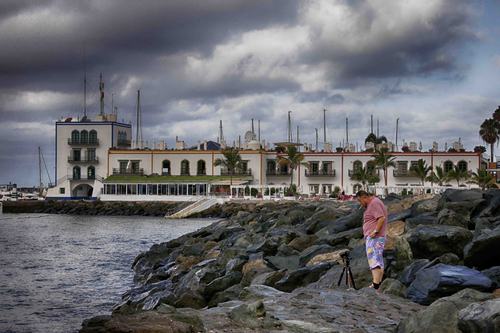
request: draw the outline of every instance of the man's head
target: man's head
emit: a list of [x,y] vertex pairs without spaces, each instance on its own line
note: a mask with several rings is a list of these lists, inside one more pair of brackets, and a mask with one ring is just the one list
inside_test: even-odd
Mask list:
[[373,195],[363,190],[361,190],[356,193],[356,197],[358,201],[362,206],[366,208],[370,202],[373,197]]

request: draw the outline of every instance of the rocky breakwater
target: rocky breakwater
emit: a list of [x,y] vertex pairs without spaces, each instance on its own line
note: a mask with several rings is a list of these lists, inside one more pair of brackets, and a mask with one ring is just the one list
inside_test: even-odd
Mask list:
[[132,216],[165,216],[165,214],[171,214],[185,207],[191,203],[187,202],[133,202],[95,201],[76,201],[68,200],[66,201],[48,200],[42,201],[10,201],[4,202],[4,213],[32,213],[55,214],[86,215]]
[[[339,252],[350,249],[352,271],[358,288],[367,286],[372,280],[367,265],[361,228],[363,211],[354,203],[320,202],[250,203],[223,208],[227,219],[172,241],[155,245],[148,251],[139,255],[133,263],[136,287],[124,294],[121,303],[115,306],[112,315],[96,317],[85,321],[81,332],[392,332],[458,332],[498,326],[498,303],[493,292],[499,277],[498,239],[500,191],[449,191],[441,196],[419,201],[390,197],[387,202],[391,214],[386,251],[386,277],[379,295],[373,289],[346,290],[344,285],[336,286],[342,267],[339,263]],[[424,321],[420,319],[433,307],[452,312],[448,315]]]

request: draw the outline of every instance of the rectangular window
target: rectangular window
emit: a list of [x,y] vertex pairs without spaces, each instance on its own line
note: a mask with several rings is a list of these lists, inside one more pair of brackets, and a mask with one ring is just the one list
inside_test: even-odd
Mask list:
[[138,184],[137,187],[138,185],[138,189],[137,191],[139,195],[146,195],[147,193],[147,188],[146,184]]
[[79,149],[73,149],[72,153],[73,161],[80,161],[81,159],[81,150]]
[[157,195],[157,185],[155,184],[148,184],[147,186],[148,190],[148,194],[151,195]]
[[119,163],[119,172],[120,174],[124,174],[126,173],[128,161],[124,160],[120,160]]
[[117,187],[117,194],[120,195],[125,195],[126,193],[126,185],[124,184],[120,184],[116,185]]
[[136,195],[137,193],[137,185],[135,184],[128,184],[127,187],[127,194],[130,195]]
[[134,174],[138,174],[139,173],[140,165],[140,161],[131,161],[131,165],[132,171]]
[[65,189],[66,188],[62,187],[60,188],[59,189],[59,193],[61,194],[65,194]]
[[87,160],[90,161],[95,161],[96,159],[96,149],[94,148],[88,148],[87,151]]
[[178,195],[177,190],[177,185],[173,184],[169,184],[168,187],[168,194],[171,195]]

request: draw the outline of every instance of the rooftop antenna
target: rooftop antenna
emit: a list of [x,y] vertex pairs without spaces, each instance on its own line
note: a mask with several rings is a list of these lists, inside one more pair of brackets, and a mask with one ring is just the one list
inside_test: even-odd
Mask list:
[[142,148],[142,139],[143,141],[142,134],[142,113],[140,103],[140,90],[137,90],[137,94],[136,123],[136,144],[140,144],[140,148]]
[[100,95],[100,115],[103,116],[104,114],[104,83],[102,77],[102,73],[100,73],[99,87]]
[[260,129],[260,118],[258,121],[258,139],[259,143],[261,142]]
[[300,143],[299,134],[299,126],[297,126],[297,130],[296,139],[297,143]]
[[319,145],[318,146],[319,141],[318,132],[318,128],[315,128],[316,140],[315,144],[316,148],[315,150],[318,151]]
[[377,117],[377,137],[379,137],[379,120]]
[[370,133],[374,133],[373,128],[373,113],[371,116],[370,126],[371,128]]
[[288,142],[291,142],[291,112],[293,111],[288,111]]
[[41,196],[42,192],[42,168],[41,163],[42,165],[41,156],[41,148],[39,145],[38,150],[38,154],[39,174],[39,193]]
[[348,117],[346,117],[346,145],[349,145],[349,139],[348,124]]
[[252,118],[251,121],[251,131],[253,135],[255,133],[254,128],[254,118]]
[[87,87],[87,73],[86,64],[86,60],[85,47],[84,50],[84,99],[83,104],[84,118],[88,117],[87,116],[87,107],[86,103]]
[[323,117],[324,133],[324,143],[328,142],[327,141],[326,130],[326,109],[322,110],[324,111],[323,113],[324,117]]
[[395,148],[397,152],[398,150],[398,142],[399,126],[399,118],[397,118],[396,121],[396,131],[395,144]]
[[224,142],[223,129],[222,120],[220,120],[219,131],[219,140],[221,144]]

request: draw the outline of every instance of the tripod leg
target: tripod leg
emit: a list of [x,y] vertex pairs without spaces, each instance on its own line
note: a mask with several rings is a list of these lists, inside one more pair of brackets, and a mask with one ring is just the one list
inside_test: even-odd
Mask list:
[[341,273],[340,277],[338,281],[338,284],[336,285],[340,286],[343,276],[346,271],[346,267],[344,267]]
[[352,272],[349,266],[348,270],[348,274],[346,275],[348,275],[353,288],[354,289],[356,290],[356,288]]

